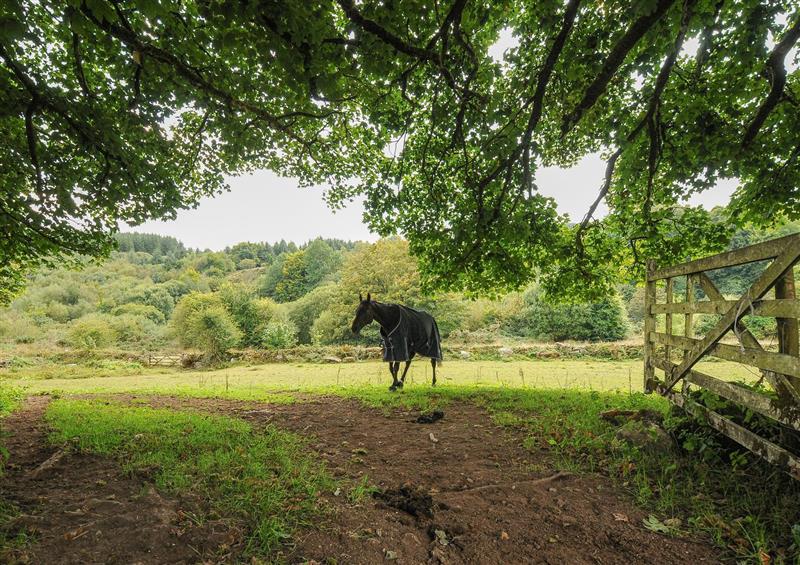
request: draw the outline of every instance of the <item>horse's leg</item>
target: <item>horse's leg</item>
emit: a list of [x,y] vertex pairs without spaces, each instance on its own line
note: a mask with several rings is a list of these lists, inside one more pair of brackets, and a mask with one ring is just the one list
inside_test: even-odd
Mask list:
[[432,372],[432,386],[436,386],[436,365],[437,361],[435,358],[431,358]]
[[400,387],[402,388],[404,384],[405,378],[411,363],[411,359],[405,362],[405,364],[404,371],[400,380]]
[[397,389],[399,385],[399,380],[398,382],[397,375],[399,370],[400,362],[391,362],[390,360],[389,365],[390,373],[391,373],[393,381],[389,389],[391,392]]

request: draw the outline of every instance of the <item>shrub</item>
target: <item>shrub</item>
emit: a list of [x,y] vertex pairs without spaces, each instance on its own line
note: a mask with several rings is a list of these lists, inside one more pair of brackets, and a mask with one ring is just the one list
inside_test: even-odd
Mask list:
[[11,311],[6,311],[0,318],[0,339],[20,343],[32,343],[41,337],[42,331],[38,325],[28,317]]
[[261,343],[264,347],[272,349],[278,349],[291,347],[297,344],[297,327],[289,320],[275,318],[267,324],[262,333]]
[[463,327],[467,314],[467,304],[457,296],[452,294],[448,294],[438,299],[427,309],[436,319],[438,328],[442,338],[447,338],[454,332]]
[[131,315],[146,318],[156,324],[164,324],[166,319],[162,311],[151,305],[135,303],[127,303],[112,309],[111,314],[115,316]]
[[518,315],[508,320],[504,327],[505,331],[514,335],[539,339],[560,341],[569,339],[583,341],[610,341],[622,339],[627,335],[628,331],[626,316],[618,296],[609,297],[594,303],[564,304],[552,304],[542,299],[538,292],[534,290],[527,293],[525,297],[526,306]]
[[124,345],[139,346],[153,344],[160,337],[156,324],[151,320],[143,316],[128,314],[124,314],[111,318],[111,324],[117,335],[117,343]]
[[175,307],[170,323],[173,332],[181,344],[187,347],[191,347],[194,339],[190,322],[195,314],[207,309],[220,307],[224,309],[224,305],[219,295],[210,293],[192,292],[181,299]]
[[200,349],[213,361],[218,361],[222,359],[227,351],[239,344],[242,334],[236,325],[232,316],[221,305],[215,305],[194,312],[188,319],[185,335],[186,345]]
[[274,316],[278,309],[277,303],[269,299],[255,299],[252,291],[244,286],[228,283],[221,286],[219,293],[220,298],[228,311],[232,316],[237,326],[243,332],[243,345],[256,346],[260,343],[262,333],[267,324]]
[[[742,318],[744,324],[757,339],[772,338],[777,337],[777,323],[775,318],[758,316],[746,316]],[[697,318],[693,328],[695,335],[701,336],[711,330],[719,320],[721,316],[709,314],[701,314]]]
[[337,286],[329,284],[316,288],[296,301],[289,303],[285,305],[289,319],[294,323],[297,328],[299,343],[308,344],[312,342],[312,328],[316,320],[325,309],[335,302],[338,294]]
[[72,346],[83,349],[94,349],[112,346],[116,343],[117,337],[117,333],[113,325],[113,317],[102,314],[89,314],[73,322],[70,327],[67,337],[67,342]]
[[362,329],[359,337],[353,335],[351,328],[355,307],[341,303],[335,303],[321,313],[314,323],[311,329],[312,342],[316,345],[327,345],[332,344],[355,343],[359,342],[373,345],[377,345],[380,339],[378,323],[373,323]]

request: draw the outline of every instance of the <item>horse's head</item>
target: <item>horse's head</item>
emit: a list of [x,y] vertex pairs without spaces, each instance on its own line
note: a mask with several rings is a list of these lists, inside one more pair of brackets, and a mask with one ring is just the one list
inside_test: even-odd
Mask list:
[[355,313],[355,316],[351,326],[352,331],[354,334],[358,334],[362,328],[369,324],[374,320],[373,305],[370,294],[368,293],[365,301],[360,293],[359,296],[359,305]]

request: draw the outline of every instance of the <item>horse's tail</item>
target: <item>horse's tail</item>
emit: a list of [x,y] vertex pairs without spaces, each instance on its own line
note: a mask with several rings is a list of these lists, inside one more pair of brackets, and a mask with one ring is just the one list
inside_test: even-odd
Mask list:
[[434,336],[436,343],[438,355],[435,359],[437,366],[441,366],[443,359],[443,354],[441,344],[441,339],[436,320],[432,317],[433,324]]

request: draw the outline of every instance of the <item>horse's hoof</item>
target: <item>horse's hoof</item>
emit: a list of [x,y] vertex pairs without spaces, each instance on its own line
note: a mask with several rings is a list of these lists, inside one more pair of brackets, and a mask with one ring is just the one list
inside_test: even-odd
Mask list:
[[404,385],[405,384],[401,382],[397,384],[397,388],[398,388],[402,389]]
[[395,392],[397,388],[395,385],[393,385],[389,387],[389,391],[391,392]]

